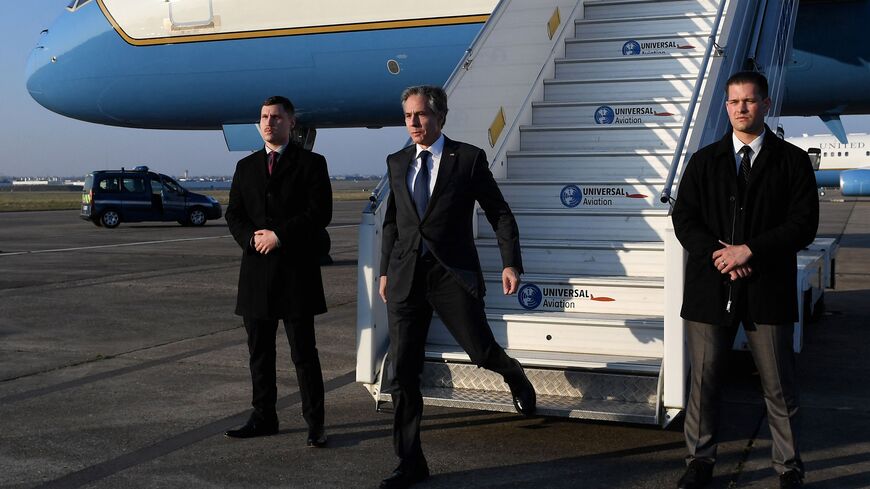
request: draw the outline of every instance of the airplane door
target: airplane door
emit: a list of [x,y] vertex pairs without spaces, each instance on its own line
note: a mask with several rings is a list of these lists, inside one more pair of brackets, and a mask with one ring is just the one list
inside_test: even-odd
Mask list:
[[168,8],[168,23],[173,30],[193,29],[215,27],[215,18],[213,9],[212,0],[167,0]]

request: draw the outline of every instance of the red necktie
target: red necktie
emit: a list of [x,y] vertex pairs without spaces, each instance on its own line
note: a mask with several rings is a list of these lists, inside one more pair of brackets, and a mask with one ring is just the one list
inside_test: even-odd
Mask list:
[[268,156],[268,171],[269,175],[272,175],[274,168],[277,163],[278,159],[281,155],[276,151],[271,151]]

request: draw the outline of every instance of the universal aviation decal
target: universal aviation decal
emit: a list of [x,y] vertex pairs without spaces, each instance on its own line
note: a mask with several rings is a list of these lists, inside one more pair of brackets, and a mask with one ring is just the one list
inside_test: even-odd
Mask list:
[[648,196],[644,194],[631,192],[632,188],[627,186],[611,185],[587,185],[581,186],[574,184],[568,184],[561,189],[560,194],[560,200],[563,206],[569,208],[577,207],[581,205],[586,206],[613,206],[616,199],[622,199],[626,198],[635,199],[646,199]]
[[517,295],[520,306],[527,310],[544,310],[559,311],[578,308],[577,302],[583,301],[612,302],[616,300],[609,297],[595,296],[586,288],[551,286],[540,287],[532,282],[522,286]]
[[623,56],[647,55],[652,54],[668,54],[685,50],[695,49],[697,47],[690,44],[681,44],[676,41],[663,39],[661,40],[655,40],[643,41],[629,40],[624,43],[622,49]]
[[607,105],[603,105],[595,109],[594,116],[595,123],[600,125],[621,124],[639,124],[644,122],[643,117],[671,117],[675,115],[674,113],[656,109],[655,107],[648,105],[642,105],[622,106],[612,107]]

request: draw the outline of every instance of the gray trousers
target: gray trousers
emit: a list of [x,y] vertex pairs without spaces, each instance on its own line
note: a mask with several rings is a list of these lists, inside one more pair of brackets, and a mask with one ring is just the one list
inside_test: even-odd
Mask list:
[[[795,379],[794,354],[792,345],[794,328],[793,324],[779,325],[755,324],[744,320],[744,326],[754,361],[759,373],[772,439],[772,464],[779,474],[791,469],[804,473],[798,449],[798,397]],[[717,451],[720,402],[720,393],[728,355],[733,343],[737,328],[687,321],[686,326],[686,337],[691,366],[691,374],[689,399],[684,426],[685,437],[689,454],[687,462],[697,459],[710,463],[715,463]]]

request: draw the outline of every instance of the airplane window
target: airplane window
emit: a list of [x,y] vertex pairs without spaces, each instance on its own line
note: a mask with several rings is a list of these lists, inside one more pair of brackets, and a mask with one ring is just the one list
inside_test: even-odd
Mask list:
[[849,152],[845,152],[845,156],[849,157],[847,156],[849,156]]
[[867,151],[866,154],[866,156],[870,156],[870,151]]
[[838,158],[840,156],[842,156],[842,152],[838,152],[837,154]]
[[827,152],[824,152],[823,155],[825,157],[827,157]]

